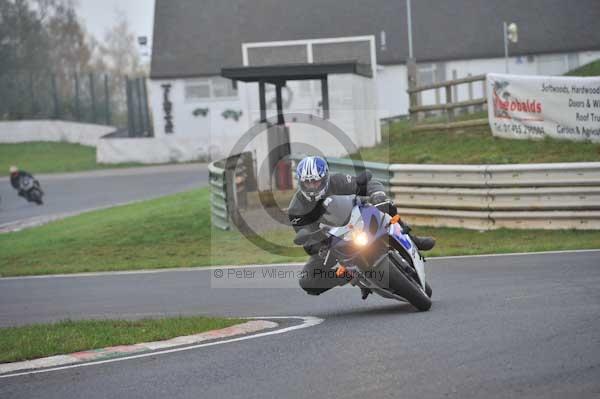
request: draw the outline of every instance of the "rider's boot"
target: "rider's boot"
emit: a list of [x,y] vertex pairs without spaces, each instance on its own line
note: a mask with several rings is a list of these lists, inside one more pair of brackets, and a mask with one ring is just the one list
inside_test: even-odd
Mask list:
[[432,249],[435,245],[435,239],[432,237],[423,237],[419,236],[409,235],[410,236],[412,240],[420,251],[427,251]]
[[399,222],[404,232],[408,234],[419,250],[423,251],[427,251],[432,249],[435,245],[435,239],[432,237],[426,237],[418,236],[411,234],[411,227],[402,221]]

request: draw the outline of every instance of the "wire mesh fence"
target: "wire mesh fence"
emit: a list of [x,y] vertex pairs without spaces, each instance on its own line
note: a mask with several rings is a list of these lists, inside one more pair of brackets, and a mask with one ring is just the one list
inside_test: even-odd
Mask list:
[[146,77],[131,78],[123,76],[96,73],[58,74],[42,71],[21,71],[0,75],[0,120],[56,119],[114,126],[126,130],[128,136],[136,137],[145,136],[153,136],[146,86]]
[[127,127],[129,134],[129,136],[134,137],[153,136],[153,131],[148,103],[148,99],[146,82],[146,78],[137,78],[133,79],[125,78],[127,106]]

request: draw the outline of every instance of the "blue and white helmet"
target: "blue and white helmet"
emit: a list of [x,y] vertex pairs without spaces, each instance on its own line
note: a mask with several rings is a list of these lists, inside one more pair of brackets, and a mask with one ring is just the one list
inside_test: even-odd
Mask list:
[[329,170],[327,162],[323,158],[316,156],[309,156],[301,160],[298,165],[296,171],[299,186],[302,193],[309,201],[315,201],[324,198],[326,192],[329,184]]

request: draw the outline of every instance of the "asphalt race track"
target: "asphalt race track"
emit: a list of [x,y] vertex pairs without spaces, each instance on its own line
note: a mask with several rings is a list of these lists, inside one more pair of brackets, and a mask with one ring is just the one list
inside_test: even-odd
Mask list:
[[46,278],[0,279],[0,324],[4,326],[69,318],[139,317],[172,314],[204,314],[238,316],[275,315],[315,316],[325,320],[319,325],[286,333],[181,352],[90,366],[0,379],[0,398],[355,398],[599,398],[600,393],[600,251],[590,252],[439,259],[427,263],[435,299],[431,312],[417,313],[409,306],[372,296],[364,303],[357,289],[341,287],[319,297],[308,297],[299,288],[243,289],[211,288],[211,277],[216,270],[173,271],[160,273]]
[[36,176],[40,181],[45,194],[43,206],[38,206],[17,196],[7,177],[0,178],[0,226],[19,221],[39,219],[134,201],[147,199],[205,186],[208,178],[207,168],[205,164],[183,164],[152,167],[106,170],[76,173]]

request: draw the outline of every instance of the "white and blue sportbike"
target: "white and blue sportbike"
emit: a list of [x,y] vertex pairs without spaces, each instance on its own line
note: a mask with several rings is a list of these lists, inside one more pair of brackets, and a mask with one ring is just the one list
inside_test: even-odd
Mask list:
[[368,202],[368,198],[352,195],[328,196],[323,202],[323,212],[319,220],[318,230],[301,229],[296,236],[294,242],[299,245],[323,243],[327,249],[325,264],[329,264],[329,257],[334,257],[336,261],[334,268],[337,276],[347,278],[351,285],[370,290],[383,297],[410,303],[420,311],[428,311],[432,305],[431,298],[432,290],[426,280],[423,257],[409,235],[404,232],[399,222],[399,216],[392,217]]

